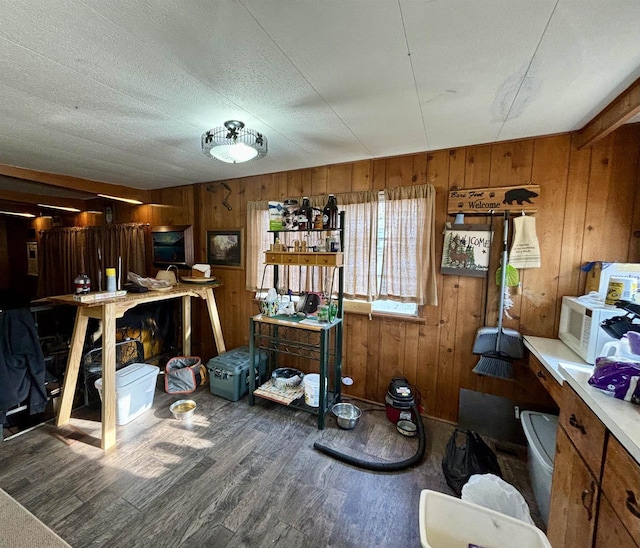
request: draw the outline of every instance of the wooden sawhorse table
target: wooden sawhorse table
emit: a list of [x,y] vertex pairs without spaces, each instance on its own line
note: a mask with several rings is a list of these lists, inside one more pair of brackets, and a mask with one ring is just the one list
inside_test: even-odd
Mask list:
[[69,422],[73,403],[89,318],[95,318],[102,321],[102,338],[103,342],[102,361],[102,427],[101,446],[104,451],[116,444],[116,397],[115,384],[116,362],[116,319],[122,317],[126,311],[140,304],[178,298],[182,298],[182,353],[187,356],[191,353],[191,297],[198,297],[206,301],[214,338],[218,353],[222,354],[226,351],[213,290],[221,284],[194,285],[180,284],[166,291],[153,291],[137,294],[130,293],[122,297],[90,302],[82,302],[75,300],[73,295],[49,297],[50,302],[77,306],[76,317],[68,359],[56,425],[61,426]]

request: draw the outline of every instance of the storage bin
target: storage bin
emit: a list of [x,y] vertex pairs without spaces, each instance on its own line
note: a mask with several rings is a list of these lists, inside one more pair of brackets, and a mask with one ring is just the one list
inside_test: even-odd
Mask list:
[[547,525],[548,519],[551,494],[552,478],[553,474],[558,417],[553,415],[530,411],[522,411],[521,416],[521,421],[528,444],[528,465],[531,482],[534,494],[541,516]]
[[[206,366],[209,372],[210,388],[211,393],[232,401],[237,401],[248,393],[249,352],[249,348],[245,346],[233,349],[209,360]],[[266,381],[266,374],[268,354],[265,350],[260,350],[255,357],[254,369],[256,377],[256,387]]]
[[180,356],[169,359],[165,367],[165,391],[170,394],[188,394],[193,392],[200,386],[206,384],[207,380],[207,370],[201,363],[200,357],[194,356]]
[[449,495],[429,490],[423,490],[420,495],[419,510],[419,520],[420,540],[423,548],[466,548],[472,545],[495,548],[551,548],[551,544],[541,530],[532,525],[495,511]]
[[[158,367],[143,363],[135,363],[116,371],[116,425],[125,425],[152,407],[156,385],[156,381],[159,371]],[[95,380],[95,386],[102,400],[102,378]]]

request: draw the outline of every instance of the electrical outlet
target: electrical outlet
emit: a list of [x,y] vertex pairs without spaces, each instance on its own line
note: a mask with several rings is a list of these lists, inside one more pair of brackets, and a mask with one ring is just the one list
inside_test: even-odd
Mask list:
[[518,420],[520,419],[520,410],[519,406],[514,406],[515,417],[517,421]]

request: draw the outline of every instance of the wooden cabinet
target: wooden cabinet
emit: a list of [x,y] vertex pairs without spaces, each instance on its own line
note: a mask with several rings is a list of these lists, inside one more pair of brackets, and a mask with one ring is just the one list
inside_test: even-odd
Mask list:
[[265,264],[274,265],[291,265],[324,266],[343,266],[343,252],[281,252],[265,251]]
[[561,404],[562,388],[558,382],[546,369],[538,359],[533,354],[529,354],[529,367],[548,393],[559,406]]
[[592,546],[594,537],[596,518],[596,508],[599,492],[598,483],[566,433],[563,428],[558,428],[552,492],[547,536],[554,548],[565,547],[575,548]]
[[610,503],[613,510],[636,543],[640,543],[640,465],[635,461],[615,438],[611,436],[608,442],[602,482],[602,491]]
[[637,548],[638,544],[634,542],[633,538],[620,519],[609,502],[605,493],[600,499],[595,544],[595,548]]
[[562,389],[562,402],[557,437],[548,531],[547,535],[554,548],[585,548],[595,547],[640,548],[640,464],[636,462],[569,385],[565,383]]
[[599,481],[602,467],[605,444],[606,429],[604,425],[575,392],[567,384],[563,391],[559,423],[567,434],[595,477]]

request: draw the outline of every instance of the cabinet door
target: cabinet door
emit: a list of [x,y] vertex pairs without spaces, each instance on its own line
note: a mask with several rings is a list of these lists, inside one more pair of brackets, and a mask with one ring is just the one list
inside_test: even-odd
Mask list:
[[626,528],[639,543],[640,541],[640,466],[614,437],[610,434],[607,449],[602,484],[603,491],[611,503],[614,510],[619,516]]
[[600,499],[599,505],[597,526],[595,548],[608,548],[612,547],[619,548],[638,548],[636,544],[608,501],[605,494]]
[[556,450],[551,501],[547,535],[554,548],[586,548],[591,547],[593,543],[596,515],[596,508],[599,492],[598,484],[562,427],[557,430]]
[[563,398],[560,415],[559,422],[598,481],[600,481],[603,462],[606,434],[606,429],[604,425],[568,384],[564,382],[563,389]]

